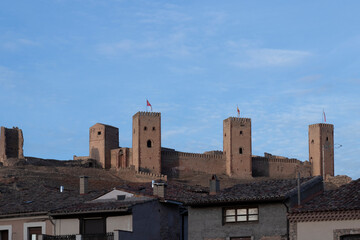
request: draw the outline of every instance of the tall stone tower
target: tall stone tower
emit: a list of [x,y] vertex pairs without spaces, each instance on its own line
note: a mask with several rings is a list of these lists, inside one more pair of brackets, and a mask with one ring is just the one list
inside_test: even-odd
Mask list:
[[133,117],[133,126],[132,149],[132,163],[137,171],[143,171],[160,174],[161,172],[161,114],[153,112],[137,112]]
[[251,118],[243,118],[231,117],[223,120],[223,150],[226,160],[226,171],[227,175],[236,177],[247,178],[252,178],[252,155],[251,132]]
[[309,125],[308,138],[309,136],[309,160],[312,165],[312,172],[313,176],[320,175],[324,177],[329,174],[329,175],[334,176],[334,128],[332,124],[319,123],[315,124]]
[[97,123],[91,127],[90,126],[89,133],[89,154],[90,158],[95,159],[102,165],[102,167],[107,169],[111,167],[111,149],[119,148],[119,133],[118,128],[112,126],[99,123]]
[[0,140],[0,162],[4,162],[6,159],[13,158],[22,159],[24,158],[23,151],[23,140],[24,142],[22,130],[16,127],[10,128],[1,127]]

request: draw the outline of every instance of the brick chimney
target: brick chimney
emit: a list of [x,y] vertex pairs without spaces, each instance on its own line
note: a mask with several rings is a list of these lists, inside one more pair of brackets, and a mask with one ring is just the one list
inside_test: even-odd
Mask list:
[[220,192],[220,182],[217,177],[216,175],[213,175],[211,179],[209,181],[210,188],[209,189],[209,194],[211,195],[215,195]]
[[154,183],[153,186],[153,195],[156,196],[161,197],[159,198],[164,198],[166,193],[166,183]]
[[88,176],[80,176],[80,194],[87,194],[88,192]]

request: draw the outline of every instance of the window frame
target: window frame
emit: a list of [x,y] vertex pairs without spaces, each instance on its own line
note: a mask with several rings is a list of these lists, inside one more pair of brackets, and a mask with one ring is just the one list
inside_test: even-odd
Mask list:
[[[222,219],[223,225],[227,224],[246,223],[254,223],[259,222],[259,206],[255,205],[247,205],[245,206],[237,206],[227,207],[223,207],[223,214]],[[235,215],[226,215],[226,211],[228,210],[233,210],[235,211]],[[228,222],[225,218],[233,216],[235,217],[235,221]],[[249,209],[257,209],[257,214],[249,214]],[[241,209],[246,209],[246,214],[238,214],[238,210],[240,210]],[[238,220],[239,215],[240,216],[246,216],[246,220],[244,221]],[[255,220],[249,220],[249,216],[257,216],[257,219]]]

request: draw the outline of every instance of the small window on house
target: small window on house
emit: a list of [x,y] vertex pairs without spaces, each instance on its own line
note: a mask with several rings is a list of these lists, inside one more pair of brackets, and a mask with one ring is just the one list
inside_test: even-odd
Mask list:
[[258,207],[235,207],[233,208],[225,208],[223,211],[223,222],[226,223],[245,222],[251,222],[258,221],[259,215],[258,211]]
[[147,129],[146,125],[144,128],[144,131],[148,130]]
[[101,135],[101,131],[98,131],[98,135]]
[[155,127],[153,127],[152,130],[155,131]]
[[241,148],[239,148],[239,154],[242,154],[243,153],[243,149]]
[[147,147],[150,148],[152,147],[152,143],[151,140],[148,140],[147,143]]

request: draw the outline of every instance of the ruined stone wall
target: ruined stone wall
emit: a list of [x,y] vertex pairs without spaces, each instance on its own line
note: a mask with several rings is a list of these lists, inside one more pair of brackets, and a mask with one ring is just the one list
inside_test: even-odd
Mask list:
[[300,172],[301,177],[307,177],[311,176],[311,164],[308,162],[302,162],[296,159],[276,158],[269,158],[257,156],[252,158],[253,172],[253,177],[258,177],[281,178],[293,178],[297,177],[297,173]]
[[102,166],[102,167],[107,169],[111,167],[111,149],[115,149],[119,147],[119,137],[118,128],[113,127],[108,125],[97,123],[89,129],[89,157],[98,161]]
[[23,159],[24,158],[23,149],[23,135],[22,130],[16,127],[11,128],[11,129],[3,127],[1,127],[0,142],[0,162],[3,162],[8,159],[11,158]]
[[131,166],[132,154],[132,149],[130,148],[118,148],[116,149],[112,149],[111,152],[111,168],[114,169],[119,169],[128,168]]
[[198,172],[202,172],[212,174],[226,174],[225,165],[225,157],[221,154],[207,154],[191,153],[187,153],[175,151],[162,151],[161,157],[162,161],[162,173],[168,175],[176,177],[182,172],[193,171]]

